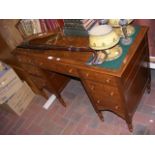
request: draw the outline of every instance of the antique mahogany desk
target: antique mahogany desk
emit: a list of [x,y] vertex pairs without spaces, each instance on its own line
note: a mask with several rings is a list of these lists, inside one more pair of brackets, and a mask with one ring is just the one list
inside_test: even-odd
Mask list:
[[[129,49],[127,54],[124,59],[121,65],[118,69],[111,69],[103,68],[96,66],[89,65],[86,63],[89,59],[93,52],[85,52],[83,48],[74,50],[74,46],[70,46],[70,51],[63,49],[64,46],[68,44],[81,47],[88,47],[88,37],[68,37],[68,39],[60,39],[56,45],[61,44],[62,48],[61,47],[59,51],[57,48],[53,49],[48,48],[46,49],[38,48],[34,48],[30,46],[20,46],[16,48],[13,54],[15,54],[25,70],[31,77],[33,74],[34,81],[37,85],[41,85],[45,81],[42,79],[50,79],[49,76],[53,77],[53,73],[55,78],[48,83],[52,89],[59,99],[61,99],[60,94],[61,91],[71,77],[76,77],[80,79],[91,101],[92,106],[102,121],[103,119],[102,111],[108,110],[116,114],[125,120],[128,125],[129,130],[132,131],[132,118],[135,111],[146,88],[150,93],[150,85],[151,79],[149,63],[149,53],[147,33],[148,29],[147,27],[141,27],[133,43]],[[49,45],[50,39],[43,39]],[[38,43],[35,39],[31,44],[34,45]]]

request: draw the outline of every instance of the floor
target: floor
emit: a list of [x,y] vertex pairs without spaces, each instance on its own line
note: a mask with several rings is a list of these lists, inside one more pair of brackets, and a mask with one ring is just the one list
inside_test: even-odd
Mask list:
[[132,134],[137,135],[151,134],[155,134],[155,74],[155,70],[152,70],[152,90],[150,94],[145,93],[143,97],[133,118],[133,123],[134,129],[133,133],[130,133],[124,120],[114,114],[110,112],[104,112],[105,121],[101,122],[93,109],[91,104],[80,82],[76,80],[71,80],[65,89],[63,90],[62,95],[64,99],[67,104],[67,108],[64,108],[57,100],[52,104],[48,110],[43,109],[42,107],[46,100],[40,96],[36,96],[32,102],[23,114],[23,115],[19,117],[14,114],[5,111],[0,108],[0,134],[5,135],[3,134],[8,134],[24,135],[28,134],[32,135],[38,135],[42,134],[49,135],[47,134],[54,135],[82,135],[80,134],[89,135],[128,135]]

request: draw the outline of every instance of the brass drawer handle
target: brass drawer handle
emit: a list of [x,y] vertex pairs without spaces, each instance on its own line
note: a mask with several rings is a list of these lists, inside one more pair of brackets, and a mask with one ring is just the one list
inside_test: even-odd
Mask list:
[[39,63],[40,67],[43,63],[41,62]]
[[102,101],[98,100],[97,99],[97,103],[100,103]]
[[21,62],[23,60],[21,58],[17,58],[19,59],[17,60]]
[[93,84],[91,87],[91,90],[95,90],[93,89],[95,88]]
[[115,105],[115,109],[118,110],[119,108],[118,104],[116,107]]
[[69,69],[69,71],[67,72],[72,73],[73,71],[73,69]]
[[61,59],[60,58],[56,58],[56,61],[60,61]]
[[110,83],[110,79],[106,79],[106,82],[109,83]]
[[29,62],[27,63],[31,63],[31,60],[30,59],[26,60]]
[[90,76],[89,75],[89,73],[86,73],[86,77]]
[[114,96],[114,92],[112,92],[111,91],[110,96]]

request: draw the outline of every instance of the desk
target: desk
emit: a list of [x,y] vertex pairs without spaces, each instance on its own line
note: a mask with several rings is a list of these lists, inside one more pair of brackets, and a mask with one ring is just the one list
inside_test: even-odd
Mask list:
[[[127,124],[130,131],[134,130],[133,129],[132,124],[132,118],[136,109],[145,90],[147,88],[148,94],[150,91],[150,85],[151,79],[149,63],[149,53],[147,33],[148,29],[147,27],[141,27],[139,32],[129,50],[122,64],[119,69],[110,69],[102,68],[95,66],[91,66],[86,64],[92,53],[90,52],[83,52],[79,51],[75,52],[52,50],[44,50],[30,49],[16,48],[14,52],[18,59],[22,64],[26,64],[32,66],[27,68],[25,68],[27,72],[31,72],[31,68],[32,67],[36,67],[32,72],[36,74],[40,74],[38,70],[47,71],[51,71],[57,75],[61,74],[63,76],[62,79],[65,77],[69,78],[73,77],[77,77],[81,80],[94,109],[102,121],[104,119],[101,111],[107,110],[111,111],[125,120]],[[74,38],[72,42],[76,41],[76,43],[84,46],[88,46],[88,38],[81,38],[77,37],[77,39]]]

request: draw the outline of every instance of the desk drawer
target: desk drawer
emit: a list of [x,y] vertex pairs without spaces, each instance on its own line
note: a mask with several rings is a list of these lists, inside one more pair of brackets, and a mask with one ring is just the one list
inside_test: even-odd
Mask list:
[[42,72],[38,67],[28,64],[23,63],[22,66],[26,72],[28,72],[30,74],[35,75],[41,77],[43,77]]
[[94,100],[96,107],[100,110],[106,110],[111,111],[115,113],[124,118],[125,116],[124,110],[121,104],[117,100],[116,101],[114,97],[113,100],[109,100],[108,98],[102,98],[104,97],[99,94],[97,94],[93,97],[94,99]]
[[51,70],[52,71],[60,73],[69,75],[78,77],[78,74],[77,69],[69,65],[65,64],[64,65],[61,61],[51,60],[45,60],[45,57],[44,59],[40,58],[36,58],[34,61],[34,63],[38,66],[42,68]]
[[31,75],[29,75],[29,76],[34,83],[36,84],[39,89],[41,89],[45,87],[46,85],[46,81],[43,79],[42,78]]
[[28,56],[22,55],[18,55],[17,57],[19,62],[31,64],[33,64],[33,59],[32,59]]
[[112,86],[91,81],[85,81],[85,84],[92,97],[94,101],[94,103],[99,110],[109,110],[114,112],[121,116],[123,116],[124,113],[122,111],[122,104],[121,104],[122,102],[120,93],[117,87]]
[[85,81],[86,85],[91,92],[91,93],[95,95],[97,94],[103,97],[104,98],[106,98],[110,101],[114,101],[112,100],[119,102],[121,101],[120,93],[117,87],[115,87],[108,85],[95,82],[91,81],[86,81],[86,83]]
[[117,85],[117,78],[113,76],[108,75],[94,72],[90,71],[80,71],[81,76],[85,79],[90,80],[96,81],[110,85],[115,86]]

